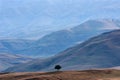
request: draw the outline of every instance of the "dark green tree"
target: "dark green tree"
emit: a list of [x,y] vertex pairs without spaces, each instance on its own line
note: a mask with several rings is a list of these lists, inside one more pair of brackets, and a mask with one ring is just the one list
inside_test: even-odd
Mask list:
[[57,65],[53,68],[59,71],[62,67],[59,65]]

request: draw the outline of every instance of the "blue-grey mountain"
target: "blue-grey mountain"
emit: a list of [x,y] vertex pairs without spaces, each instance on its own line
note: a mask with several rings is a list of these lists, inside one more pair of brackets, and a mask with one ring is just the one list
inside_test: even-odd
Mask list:
[[15,38],[20,39],[37,39],[42,36],[50,33],[54,31],[56,31],[74,26],[79,24],[80,23],[89,19],[108,18],[114,18],[119,19],[120,17],[119,12],[120,14],[120,9],[119,4],[120,6],[120,1],[118,0],[11,0],[0,0],[0,38],[4,38],[5,39],[9,38],[11,39]]
[[38,40],[23,40],[19,39],[13,40],[15,39],[8,40],[10,39],[4,40],[5,39],[1,40],[0,41],[0,53],[6,53],[19,54],[27,56],[31,56],[36,57],[36,56],[41,57],[46,57],[54,55],[64,50],[69,47],[80,43],[88,39],[89,38],[99,34],[103,32],[112,30],[117,29],[119,29],[120,27],[120,23],[119,25],[120,21],[119,20],[109,19],[103,19],[99,20],[89,20],[75,27],[54,32],[41,38]]
[[[120,66],[120,36],[120,30],[115,30],[113,31],[104,33],[98,36],[91,38],[88,40],[82,43],[72,47],[65,50],[53,57],[46,59],[42,61],[39,60],[30,62],[25,65],[26,64],[20,64],[22,65],[15,66],[11,68],[8,68],[6,71],[38,71],[45,71],[52,70],[54,69],[54,65],[58,64],[62,66],[63,70],[76,70],[85,69],[102,68],[108,68],[118,66]],[[18,66],[23,66],[22,68]]]

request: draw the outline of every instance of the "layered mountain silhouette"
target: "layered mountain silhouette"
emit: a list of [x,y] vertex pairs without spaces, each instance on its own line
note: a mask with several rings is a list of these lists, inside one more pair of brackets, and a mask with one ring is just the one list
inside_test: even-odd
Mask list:
[[89,20],[75,27],[69,29],[57,31],[43,37],[38,40],[29,41],[31,40],[18,40],[20,39],[16,40],[0,40],[1,46],[3,47],[0,47],[0,53],[7,53],[20,54],[28,56],[35,56],[46,57],[54,55],[70,47],[80,43],[86,40],[91,37],[95,36],[103,32],[108,31],[115,29],[119,29],[120,27],[119,20],[109,19],[103,19],[99,20]]
[[17,55],[13,54],[15,55],[8,53],[1,53],[0,56],[0,71],[7,69],[9,67],[11,67],[19,64],[28,62],[29,61],[34,60],[32,58],[22,57],[24,56]]
[[[63,70],[76,70],[85,69],[102,68],[107,68],[116,66],[120,66],[120,34],[120,30],[115,30],[113,31],[104,33],[98,36],[91,38],[88,40],[82,43],[67,49],[58,54],[53,57],[51,57],[47,59],[41,61],[41,60],[32,61],[27,63],[28,64],[22,64],[9,68],[6,70],[4,71],[14,71],[12,72],[20,71],[18,72],[27,71],[48,71],[53,70],[55,65],[57,64],[61,65]],[[23,67],[18,67],[21,66]]]

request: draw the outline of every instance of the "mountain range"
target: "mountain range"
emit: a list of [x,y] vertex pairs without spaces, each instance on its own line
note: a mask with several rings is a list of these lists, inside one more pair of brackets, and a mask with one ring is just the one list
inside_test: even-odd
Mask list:
[[[69,48],[52,57],[46,59],[41,61],[41,60],[32,61],[25,64],[22,64],[9,68],[6,70],[4,71],[11,72],[16,72],[33,71],[52,71],[54,70],[54,66],[58,64],[62,66],[62,70],[81,70],[86,69],[103,68],[108,68],[118,66],[120,66],[120,48],[120,30],[114,30],[109,32],[103,33],[99,35],[89,39],[82,43],[75,46]],[[23,67],[18,67],[21,66]]]
[[79,25],[72,28],[62,30],[54,32],[41,38],[37,40],[30,40],[18,39],[14,39],[0,40],[0,45],[1,45],[0,49],[0,53],[5,53],[20,54],[25,56],[42,57],[47,57],[52,56],[70,47],[80,43],[90,38],[91,37],[92,37],[104,32],[109,31],[116,29],[119,29],[120,27],[120,23],[119,25],[120,21],[119,20],[109,19],[99,19],[101,20],[97,19],[99,20],[89,20]]
[[90,19],[108,18],[112,19],[111,18],[119,19],[120,17],[119,15],[120,11],[119,9],[120,1],[118,0],[78,0],[37,0],[0,0],[0,38],[5,39],[9,39],[7,38],[14,39],[37,39],[43,36],[52,32],[67,28],[77,25],[78,25],[83,22]]

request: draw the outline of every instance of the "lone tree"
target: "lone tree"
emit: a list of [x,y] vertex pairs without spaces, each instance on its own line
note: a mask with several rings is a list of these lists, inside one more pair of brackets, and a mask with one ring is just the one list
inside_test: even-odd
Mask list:
[[59,71],[62,67],[59,65],[57,65],[53,68]]

